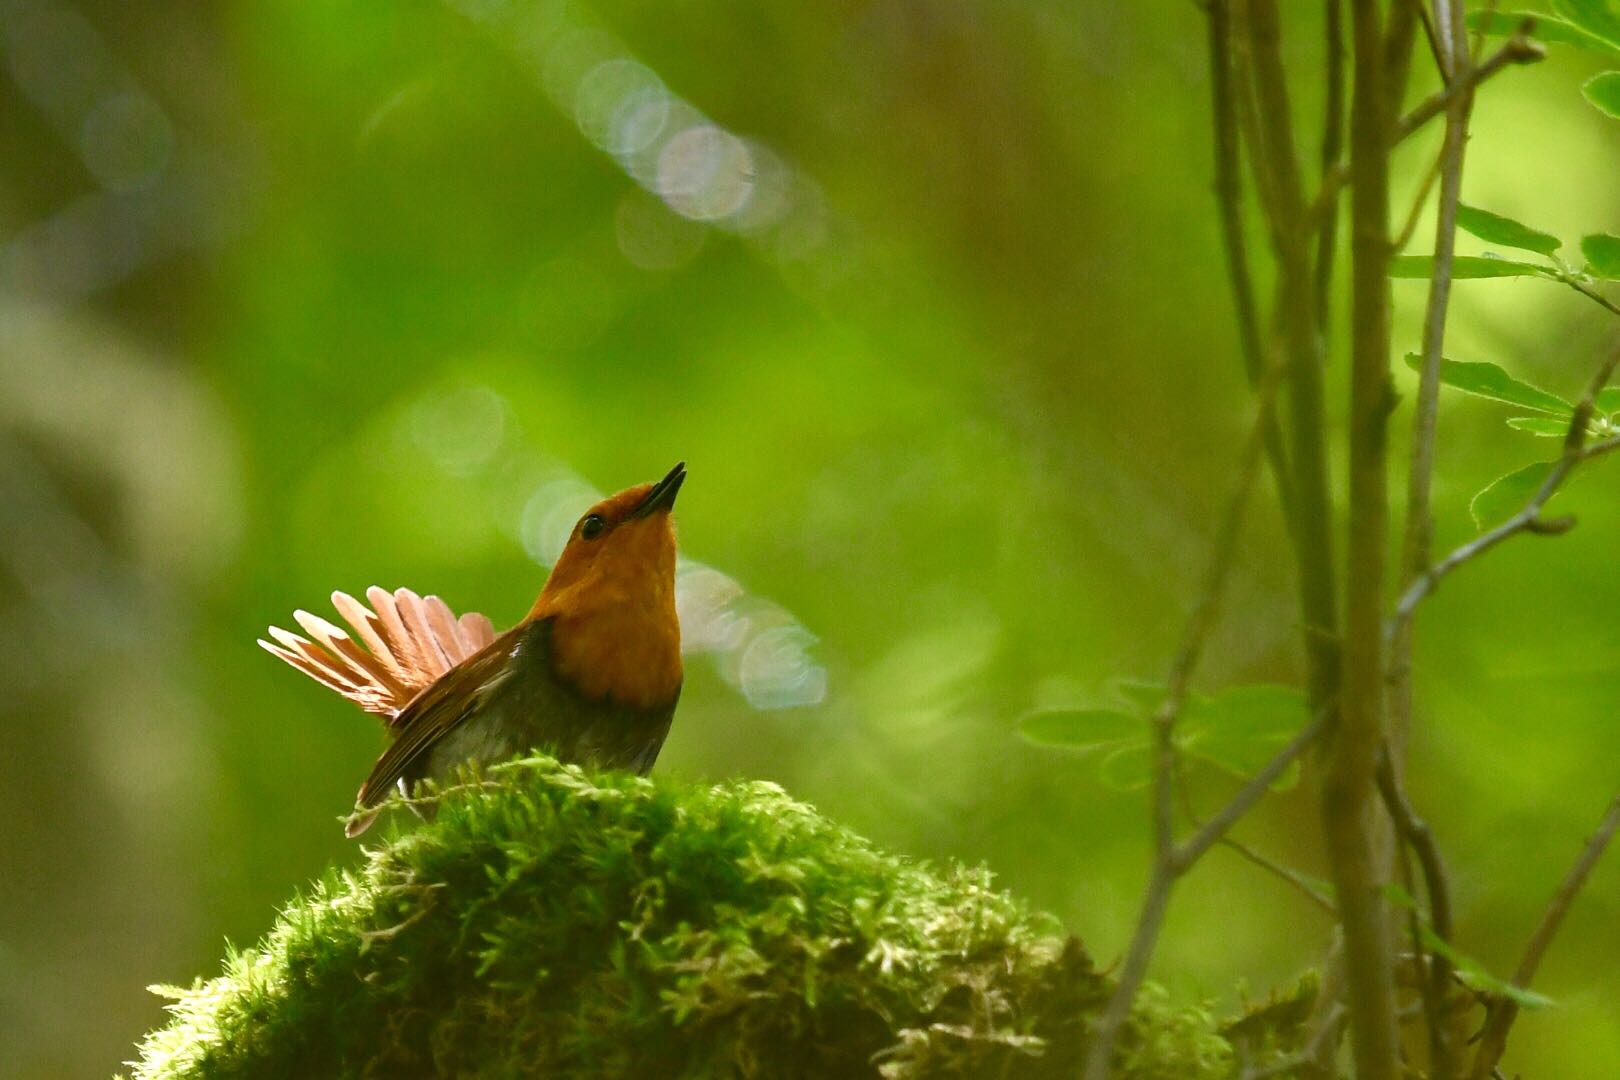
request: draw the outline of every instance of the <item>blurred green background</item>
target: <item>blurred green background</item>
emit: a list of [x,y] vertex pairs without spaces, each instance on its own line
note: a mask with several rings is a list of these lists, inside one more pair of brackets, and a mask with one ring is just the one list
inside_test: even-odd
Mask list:
[[[1114,677],[1159,678],[1192,598],[1247,416],[1212,211],[1203,30],[1195,5],[884,0],[801,3],[502,0],[151,5],[0,1],[0,898],[0,1072],[16,1077],[105,1076],[163,1013],[144,985],[213,972],[225,938],[247,945],[269,926],[275,906],[328,863],[357,860],[338,824],[381,741],[372,721],[259,651],[253,639],[299,606],[329,614],[328,592],[405,584],[510,624],[540,588],[558,528],[591,496],[690,465],[679,512],[689,656],[687,691],[658,771],[683,778],[764,777],[902,852],[989,863],[1007,887],[1060,916],[1105,961],[1122,949],[1148,862],[1143,795],[1103,784],[1093,762],[1022,743],[1017,721],[1039,704],[1104,701]],[[1620,746],[1620,496],[1611,464],[1560,497],[1583,524],[1562,540],[1521,540],[1447,583],[1421,619],[1413,789],[1451,858],[1463,948],[1503,971],[1616,783]],[[1560,55],[1492,83],[1479,105],[1464,197],[1565,235],[1620,227],[1620,129],[1578,100],[1584,60]],[[1325,920],[1283,885],[1217,850],[1178,897],[1154,970],[1179,995],[1228,1005],[1286,982],[1321,955]],[[1524,1019],[1508,1062],[1530,1076],[1620,1076],[1620,862],[1601,867],[1542,973],[1558,1009]],[[1597,308],[1536,281],[1459,285],[1450,350],[1574,393],[1613,331]],[[1300,666],[1286,547],[1269,500],[1256,515],[1202,685],[1296,680]],[[1495,475],[1549,453],[1486,402],[1446,398],[1437,495],[1442,545],[1470,536],[1467,497]],[[1309,873],[1322,874],[1309,784],[1266,804],[1240,834]],[[1288,43],[1303,122],[1314,113],[1317,28],[1295,23]],[[1423,283],[1396,282],[1398,350],[1414,347]],[[1433,131],[1399,154],[1398,216],[1427,166]],[[1231,781],[1197,776],[1207,806]]]

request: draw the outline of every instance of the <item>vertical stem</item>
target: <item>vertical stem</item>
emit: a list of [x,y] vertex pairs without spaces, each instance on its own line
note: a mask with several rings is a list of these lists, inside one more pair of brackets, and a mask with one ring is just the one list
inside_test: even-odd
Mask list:
[[[1513,978],[1513,986],[1528,989],[1544,956],[1574,901],[1620,826],[1620,795],[1609,804],[1604,817],[1554,895],[1532,936]],[[1518,1013],[1518,1005],[1511,997],[1502,996],[1493,1001],[1488,1011],[1485,1026],[1480,1036],[1470,1080],[1490,1080],[1505,1049],[1507,1036]]]
[[1335,698],[1339,672],[1336,605],[1333,571],[1332,517],[1327,468],[1321,341],[1316,321],[1310,246],[1312,223],[1303,190],[1280,47],[1280,26],[1276,0],[1249,0],[1247,25],[1260,145],[1260,165],[1272,195],[1272,235],[1279,266],[1279,318],[1287,360],[1293,483],[1297,525],[1293,537],[1299,571],[1304,642],[1309,666],[1309,700],[1314,711],[1323,708]]
[[[1336,166],[1343,152],[1345,74],[1342,0],[1325,0],[1325,42],[1326,92],[1324,127],[1321,148],[1321,168],[1325,186],[1327,176]],[[1315,299],[1318,326],[1325,340],[1330,320],[1331,286],[1336,250],[1338,218],[1338,200],[1335,194],[1322,209],[1316,252]]]
[[1388,167],[1394,112],[1385,78],[1385,44],[1377,0],[1351,0],[1354,77],[1350,122],[1351,142],[1352,321],[1349,438],[1349,516],[1345,622],[1339,720],[1327,760],[1323,786],[1324,831],[1340,904],[1345,947],[1352,1042],[1358,1080],[1395,1080],[1399,1071],[1392,951],[1382,889],[1385,876],[1374,846],[1375,777],[1384,737],[1382,620],[1387,516],[1387,423],[1392,401],[1389,367],[1390,324],[1388,206]]
[[[1445,74],[1449,85],[1457,89],[1448,102],[1444,140],[1439,163],[1440,187],[1433,274],[1430,279],[1422,341],[1422,366],[1413,422],[1401,573],[1402,591],[1429,567],[1432,551],[1431,481],[1434,468],[1440,374],[1452,282],[1452,264],[1468,129],[1474,97],[1468,73],[1472,63],[1467,41],[1463,0],[1436,0],[1448,49]],[[1401,753],[1410,730],[1413,705],[1411,670],[1412,621],[1402,621],[1390,644],[1389,675],[1390,751],[1386,760],[1397,795],[1402,771]],[[1430,1017],[1431,1075],[1437,1080],[1450,1080],[1457,1070],[1449,1027],[1441,1017]],[[1426,999],[1444,1000],[1450,989],[1451,964],[1438,949],[1430,955]],[[1442,939],[1449,933],[1431,911],[1431,919]],[[1430,905],[1439,903],[1431,888]],[[1421,950],[1421,940],[1414,940],[1414,947]]]
[[[1257,388],[1266,363],[1243,223],[1240,151],[1233,88],[1232,24],[1229,0],[1209,0],[1206,8],[1211,81],[1212,128],[1214,140],[1214,186],[1229,280],[1231,287],[1246,378],[1252,388]],[[1295,531],[1292,485],[1281,430],[1274,413],[1265,420],[1264,444],[1268,464],[1291,535]]]

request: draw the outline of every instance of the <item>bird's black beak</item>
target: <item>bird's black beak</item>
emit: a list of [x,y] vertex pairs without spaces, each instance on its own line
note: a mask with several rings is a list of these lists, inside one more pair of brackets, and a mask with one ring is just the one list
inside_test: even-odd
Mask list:
[[631,514],[630,518],[641,518],[658,511],[672,508],[679,490],[685,478],[684,462],[680,462],[661,480],[657,482]]

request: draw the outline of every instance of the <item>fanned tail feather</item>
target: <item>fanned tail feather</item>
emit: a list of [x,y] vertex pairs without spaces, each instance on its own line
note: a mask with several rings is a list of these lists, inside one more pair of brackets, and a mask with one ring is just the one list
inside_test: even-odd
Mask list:
[[359,640],[337,625],[307,611],[297,610],[293,617],[309,638],[273,626],[269,628],[269,639],[258,643],[272,654],[371,713],[384,717],[390,724],[412,699],[446,672],[496,640],[493,624],[482,614],[468,613],[458,618],[438,596],[422,597],[403,587],[392,594],[374,585],[365,592],[375,611],[343,591],[332,593],[333,607],[353,629]]

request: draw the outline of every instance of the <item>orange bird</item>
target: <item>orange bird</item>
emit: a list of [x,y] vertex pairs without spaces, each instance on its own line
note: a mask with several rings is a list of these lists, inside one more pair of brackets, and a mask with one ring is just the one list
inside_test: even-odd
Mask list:
[[457,618],[441,599],[401,589],[392,594],[374,586],[366,591],[375,612],[344,592],[333,593],[333,606],[353,627],[366,649],[333,623],[301,610],[293,616],[313,640],[271,626],[263,648],[384,720],[393,739],[361,787],[347,835],[356,837],[376,819],[376,806],[396,784],[405,793],[421,778],[441,779],[463,762],[493,763],[534,748],[547,749],[561,760],[648,772],[668,733],[684,677],[674,594],[675,540],[671,508],[686,475],[681,462],[660,481],[633,486],[597,504],[579,520],[532,609],[515,627],[497,636],[489,619],[473,612]]

